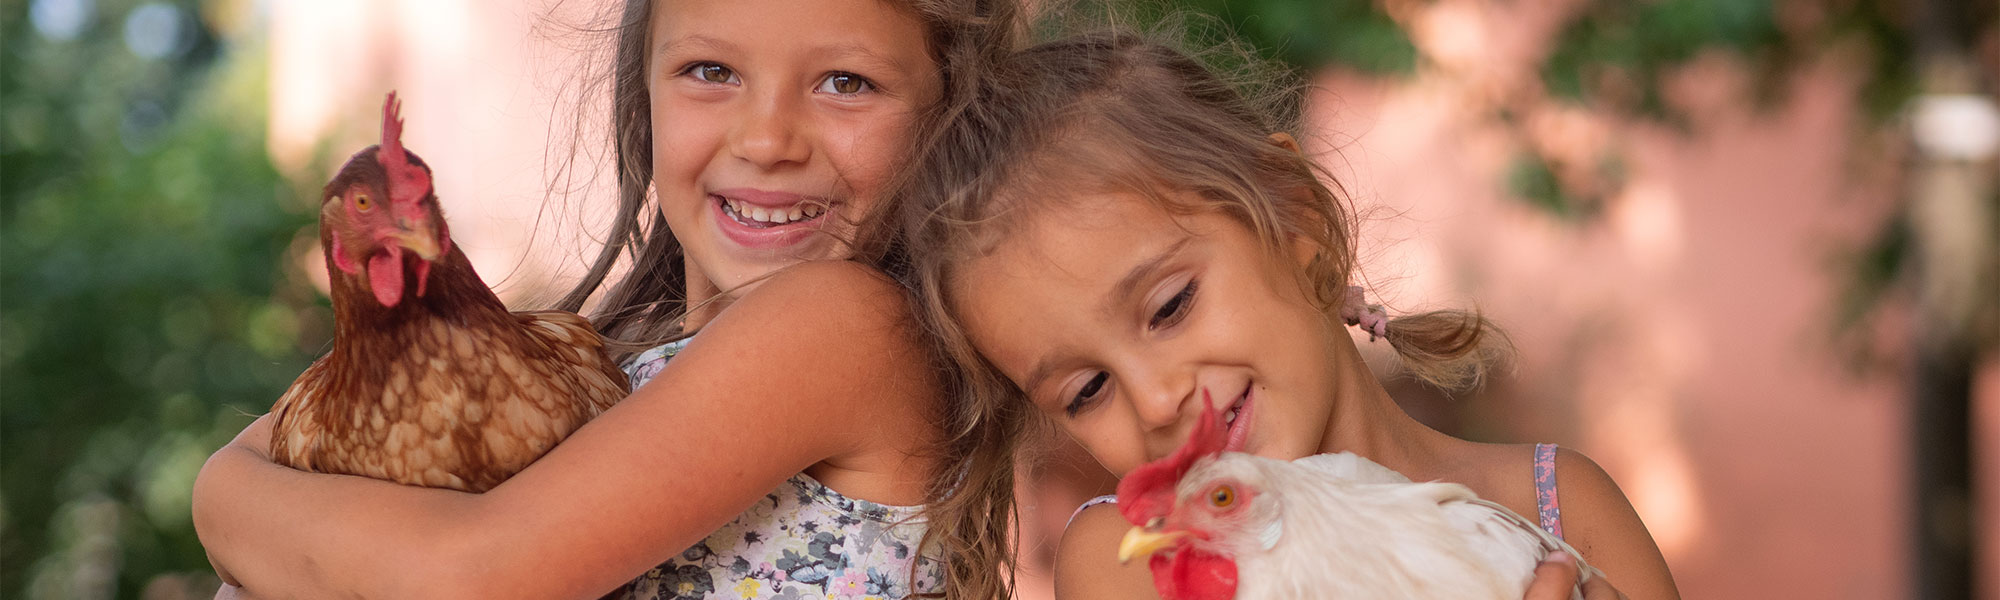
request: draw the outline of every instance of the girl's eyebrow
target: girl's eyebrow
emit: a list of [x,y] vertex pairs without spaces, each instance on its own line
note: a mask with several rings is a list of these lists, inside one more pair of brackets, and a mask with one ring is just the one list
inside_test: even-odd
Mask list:
[[[814,47],[807,51],[810,56],[855,60],[866,63],[868,67],[890,71],[908,71],[902,61],[894,60],[859,43],[837,43]],[[656,60],[680,52],[697,49],[723,53],[736,53],[740,51],[740,46],[718,38],[699,34],[691,34],[661,43],[654,55]]]
[[721,52],[732,52],[740,49],[736,45],[720,39],[700,34],[693,34],[662,42],[654,54],[655,58],[665,57],[684,49],[697,48]]
[[811,53],[815,55],[835,59],[849,59],[869,63],[870,67],[891,71],[901,71],[908,70],[903,63],[875,51],[862,44],[849,42],[825,45],[811,49]]

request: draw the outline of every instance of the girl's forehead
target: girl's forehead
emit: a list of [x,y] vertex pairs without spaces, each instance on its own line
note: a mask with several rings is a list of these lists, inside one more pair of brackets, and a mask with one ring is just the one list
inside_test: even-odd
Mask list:
[[[981,247],[963,262],[961,283],[996,295],[1020,294],[1056,286],[1074,291],[1107,289],[1136,262],[1165,250],[1211,227],[1171,214],[1156,201],[1133,192],[1113,192],[1024,201],[986,224],[987,231],[970,240]],[[1009,282],[1029,282],[1025,288]]]
[[[878,0],[662,0],[653,4],[650,27],[656,46],[676,38],[697,35],[709,38],[741,39],[769,44],[793,40],[798,37],[842,39],[867,45],[882,45],[881,50],[898,50],[903,45],[923,50],[929,38],[926,25],[916,12],[901,3]],[[768,33],[791,34],[786,37],[768,37]]]

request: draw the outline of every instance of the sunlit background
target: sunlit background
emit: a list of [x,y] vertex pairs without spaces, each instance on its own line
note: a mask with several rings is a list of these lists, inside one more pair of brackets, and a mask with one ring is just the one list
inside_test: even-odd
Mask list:
[[[1563,443],[1593,457],[1618,480],[1652,531],[1687,598],[2000,598],[2000,346],[2000,220],[1993,93],[2000,74],[2000,8],[1989,0],[1207,0],[1188,3],[1313,80],[1307,141],[1361,208],[1365,283],[1392,311],[1475,306],[1506,327],[1520,349],[1513,368],[1478,393],[1451,398],[1401,381],[1382,348],[1366,349],[1409,410],[1442,430],[1478,440]],[[216,584],[189,523],[189,487],[203,459],[270,404],[331,337],[311,209],[329,171],[376,137],[382,94],[395,88],[405,100],[406,144],[432,165],[454,235],[487,280],[518,308],[539,304],[568,283],[602,224],[601,105],[593,84],[608,42],[588,28],[602,2],[525,2],[8,0],[0,3],[0,251],[0,596],[30,598],[204,598]],[[1084,458],[1058,452],[1023,487],[1027,598],[1045,598],[1047,545],[1078,500],[1108,490],[1109,479]]]

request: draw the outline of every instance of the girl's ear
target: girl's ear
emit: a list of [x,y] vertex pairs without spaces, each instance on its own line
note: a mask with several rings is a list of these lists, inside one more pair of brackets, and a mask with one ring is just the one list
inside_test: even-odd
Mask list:
[[1295,262],[1295,266],[1302,270],[1307,269],[1320,252],[1320,246],[1305,236],[1295,234],[1287,236],[1287,249]]
[[[1300,269],[1306,268],[1321,250],[1320,246],[1307,237],[1299,235],[1291,235],[1287,241],[1288,249]],[[1275,132],[1267,136],[1267,141],[1273,145],[1284,149],[1303,157],[1302,149],[1296,139],[1288,133],[1282,132]]]
[[1271,134],[1267,137],[1268,141],[1272,144],[1303,156],[1301,147],[1295,138],[1289,134],[1284,132],[1276,132]]

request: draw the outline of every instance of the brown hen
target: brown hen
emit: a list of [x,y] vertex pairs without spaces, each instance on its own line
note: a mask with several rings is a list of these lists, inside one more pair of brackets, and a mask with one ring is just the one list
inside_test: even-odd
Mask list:
[[583,317],[560,311],[510,312],[480,279],[463,253],[452,243],[424,161],[401,147],[398,108],[393,92],[385,105],[382,143],[356,153],[323,191],[320,236],[330,280],[337,329],[332,350],[303,373],[273,407],[272,457],[279,463],[309,471],[357,475],[414,485],[480,492],[489,489],[525,467],[627,393],[627,378],[607,356],[603,340]]

